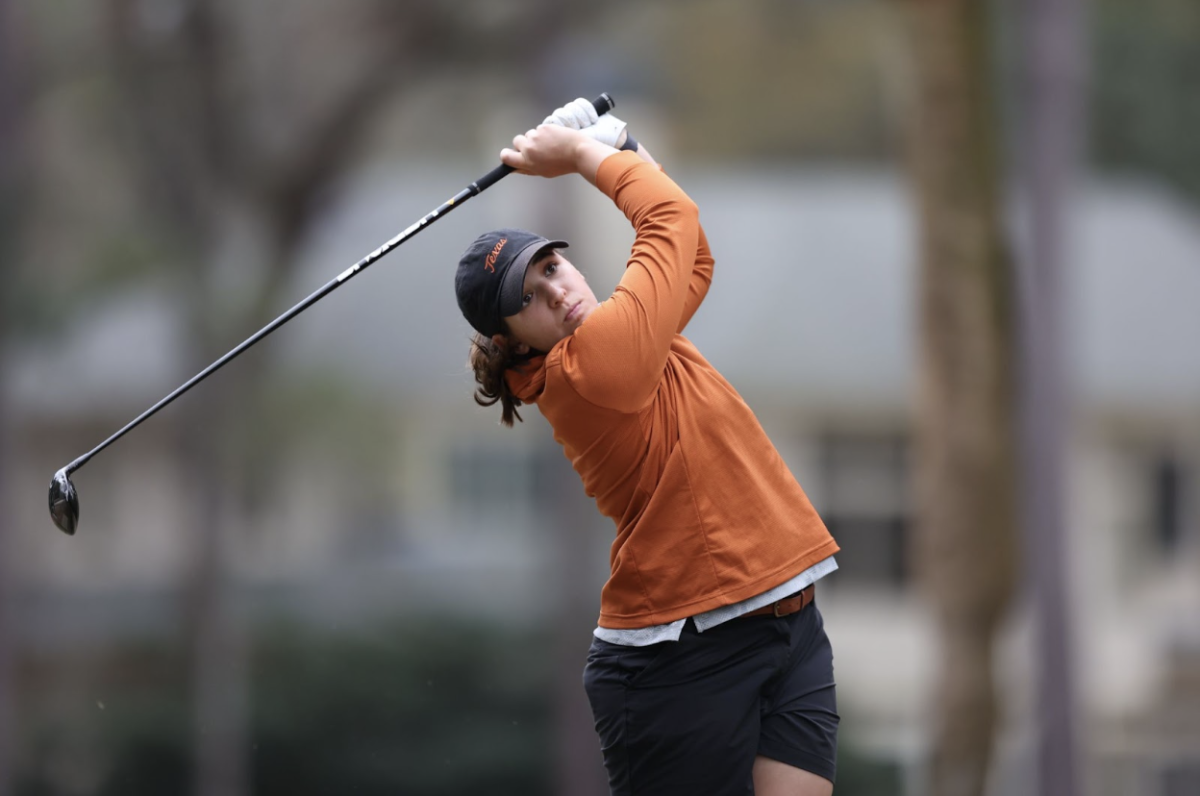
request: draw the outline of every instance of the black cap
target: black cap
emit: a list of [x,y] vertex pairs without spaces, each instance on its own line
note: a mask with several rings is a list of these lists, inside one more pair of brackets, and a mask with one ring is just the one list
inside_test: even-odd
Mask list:
[[526,268],[536,255],[548,248],[563,248],[569,246],[565,241],[548,239],[527,231],[516,229],[500,229],[483,234],[475,240],[462,256],[458,266],[455,283],[458,304],[464,316],[477,331],[488,337],[504,331],[503,318],[517,314],[522,308],[523,286]]

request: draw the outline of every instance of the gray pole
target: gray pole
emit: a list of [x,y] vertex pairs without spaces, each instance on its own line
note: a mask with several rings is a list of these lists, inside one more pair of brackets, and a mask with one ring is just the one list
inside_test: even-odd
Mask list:
[[1021,370],[1022,486],[1026,533],[1026,558],[1033,594],[1037,625],[1035,640],[1037,767],[1038,792],[1043,796],[1074,796],[1078,793],[1076,709],[1071,652],[1072,640],[1068,614],[1064,495],[1065,447],[1070,427],[1063,342],[1064,253],[1066,248],[1069,195],[1077,172],[1082,116],[1082,12],[1079,0],[1026,0],[1021,6],[1019,58],[1023,61],[1021,145],[1028,210],[1024,262],[1021,271]]

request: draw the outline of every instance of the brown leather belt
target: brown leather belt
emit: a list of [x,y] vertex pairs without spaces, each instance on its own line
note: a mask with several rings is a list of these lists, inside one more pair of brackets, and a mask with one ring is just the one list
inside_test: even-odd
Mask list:
[[764,615],[772,615],[776,617],[782,617],[801,611],[813,601],[815,594],[815,584],[811,584],[801,591],[772,603],[741,615],[741,617],[748,617]]

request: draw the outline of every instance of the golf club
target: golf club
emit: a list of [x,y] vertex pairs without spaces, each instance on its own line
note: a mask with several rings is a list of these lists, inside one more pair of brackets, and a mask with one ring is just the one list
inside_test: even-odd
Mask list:
[[[49,489],[49,511],[54,524],[68,535],[74,535],[79,522],[79,501],[77,491],[69,476],[101,451],[149,418],[217,370],[357,274],[415,235],[429,225],[512,172],[514,168],[501,164],[419,220],[347,269],[200,372],[100,444],[55,473]],[[609,94],[603,93],[591,102],[599,115],[607,114],[616,104]]]

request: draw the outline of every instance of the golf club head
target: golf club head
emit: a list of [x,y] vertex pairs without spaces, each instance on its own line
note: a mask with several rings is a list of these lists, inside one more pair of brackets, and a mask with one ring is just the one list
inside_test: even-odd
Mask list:
[[76,490],[69,478],[66,468],[62,468],[53,476],[49,491],[49,508],[52,519],[58,528],[69,535],[74,535],[78,524],[79,512],[79,504]]

